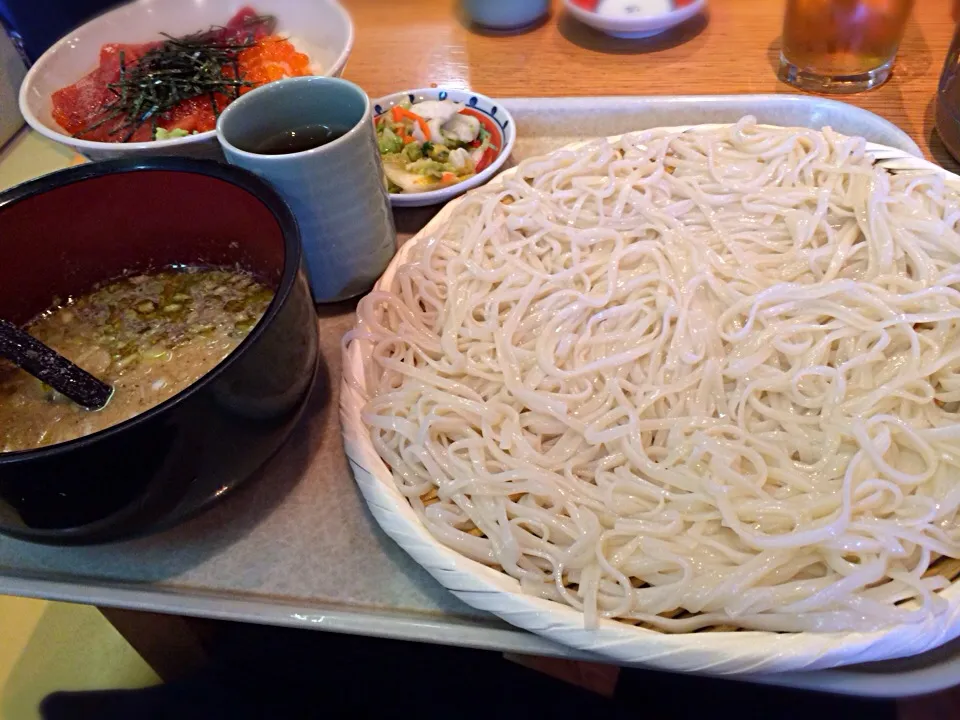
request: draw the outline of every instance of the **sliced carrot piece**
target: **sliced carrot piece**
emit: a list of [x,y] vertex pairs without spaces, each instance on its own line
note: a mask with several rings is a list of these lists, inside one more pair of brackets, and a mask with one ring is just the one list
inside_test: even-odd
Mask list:
[[488,147],[483,154],[475,169],[475,173],[479,173],[491,164],[497,156],[498,152],[495,147],[489,146]]

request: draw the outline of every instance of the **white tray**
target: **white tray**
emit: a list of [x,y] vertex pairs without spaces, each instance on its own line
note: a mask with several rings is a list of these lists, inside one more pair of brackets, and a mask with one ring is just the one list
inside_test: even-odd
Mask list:
[[862,136],[875,143],[891,147],[922,158],[920,149],[907,133],[876,114],[839,101],[803,95],[758,94],[753,95],[606,97],[562,98],[513,98],[503,100],[503,105],[514,115],[518,137],[513,156],[518,159],[541,154],[578,140],[617,135],[640,129],[709,123],[730,123],[747,114],[755,116],[760,124],[819,128],[829,126],[842,134]]
[[[960,584],[945,591],[942,596],[951,600],[950,620],[933,626],[907,625],[872,633],[817,633],[723,632],[681,635],[665,634],[603,619],[596,630],[585,630],[582,615],[566,606],[523,594],[516,579],[464,557],[442,545],[428,533],[394,484],[389,471],[377,456],[359,414],[365,401],[361,390],[369,343],[357,340],[344,352],[341,394],[341,420],[346,450],[355,476],[373,514],[384,530],[443,585],[470,606],[492,612],[508,622],[579,650],[595,653],[623,665],[641,664],[676,671],[728,674],[765,673],[828,668],[866,661],[906,657],[939,647],[960,634]],[[936,166],[903,150],[872,144],[868,147],[876,159],[892,169],[931,169],[957,179]],[[439,229],[456,212],[457,200],[447,205],[415,239],[428,236]],[[388,284],[397,268],[408,259],[413,243],[403,247],[378,284],[378,289]],[[682,131],[690,126],[669,128]],[[717,125],[700,125],[703,130]]]
[[[143,610],[461,645],[501,651],[597,660],[595,656],[559,646],[461,604],[383,534],[363,506],[343,453],[336,413],[341,335],[354,321],[351,307],[326,308],[319,319],[321,348],[332,383],[328,397],[320,390],[289,444],[237,496],[183,526],[148,538],[92,548],[61,548],[29,544],[0,537],[0,592]],[[673,123],[722,122],[753,112],[761,121],[815,126],[825,124],[916,154],[916,146],[907,135],[876,115],[839,102],[806,96],[677,97],[505,99],[524,137],[513,156],[558,147],[582,136],[587,123],[594,123],[593,136]],[[832,670],[739,677],[743,680],[863,696],[896,697],[933,692],[960,683],[960,640],[934,651],[907,659]],[[52,170],[54,150],[44,150],[32,139],[0,157],[0,183],[10,161],[15,177]],[[435,211],[423,207],[396,213],[403,237],[416,233]]]

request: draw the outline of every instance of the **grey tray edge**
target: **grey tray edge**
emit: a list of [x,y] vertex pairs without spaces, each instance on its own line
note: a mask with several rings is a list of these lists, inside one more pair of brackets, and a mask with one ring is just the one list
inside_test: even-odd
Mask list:
[[[427,642],[501,652],[600,662],[602,658],[553,643],[530,633],[504,626],[448,617],[436,618],[422,614],[328,607],[278,600],[267,602],[255,596],[245,597],[214,593],[198,594],[194,590],[185,598],[174,588],[138,587],[125,584],[93,581],[84,584],[8,574],[0,577],[0,594],[202,618],[262,624],[419,642]],[[951,687],[960,682],[960,653],[940,663],[899,673],[882,672],[880,663],[871,671],[855,667],[819,671],[762,675],[726,676],[728,680],[831,693],[880,698],[899,698],[933,693]]]
[[[802,95],[769,94],[737,95],[624,96],[517,98],[503,98],[502,103],[514,116],[520,126],[551,112],[582,114],[595,116],[616,115],[627,123],[619,132],[653,127],[720,122],[733,122],[745,115],[754,115],[760,123],[811,127],[817,129],[827,126],[847,135],[862,135],[871,141],[897,148],[916,156],[923,157],[922,151],[910,135],[886,119],[872,112],[838,100]],[[524,133],[521,126],[518,135]]]
[[59,580],[14,574],[7,571],[0,577],[0,594],[139,611],[308,629],[419,642],[429,642],[488,650],[543,656],[597,660],[594,656],[575,652],[534,635],[503,624],[491,617],[490,623],[452,616],[434,616],[424,613],[330,606],[277,598],[266,599],[262,596],[205,592],[190,589],[185,592],[169,586],[152,586],[87,579],[81,584],[73,578]]
[[[451,616],[372,610],[366,607],[327,606],[258,595],[120,582],[75,576],[68,580],[38,570],[36,574],[0,567],[0,593],[165,613],[263,623],[455,645],[518,653],[589,660],[596,659],[493,621],[487,623]],[[713,95],[705,96],[621,96],[566,98],[504,98],[501,103],[513,113],[521,132],[546,121],[556,129],[566,119],[573,125],[588,117],[620,126],[608,135],[657,126],[733,121],[745,114],[754,114],[760,122],[815,127],[829,125],[846,134],[853,134],[921,156],[918,146],[906,133],[874,113],[835,100],[801,95]],[[934,692],[960,683],[960,644],[956,644],[904,661],[820,671],[759,676],[738,676],[735,680],[838,693],[877,697],[901,697]]]

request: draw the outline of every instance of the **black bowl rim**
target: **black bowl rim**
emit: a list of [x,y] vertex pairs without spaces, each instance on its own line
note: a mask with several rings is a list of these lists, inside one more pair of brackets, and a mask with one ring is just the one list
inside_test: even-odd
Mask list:
[[46,447],[0,453],[0,467],[50,458],[97,443],[109,441],[132,426],[144,423],[178,405],[211,383],[240,357],[261,336],[292,292],[301,265],[301,246],[299,229],[293,212],[279,194],[265,181],[250,171],[213,160],[182,157],[150,157],[117,159],[85,164],[57,171],[20,184],[0,194],[0,209],[54,189],[110,174],[158,170],[199,174],[225,181],[246,191],[254,198],[266,206],[279,224],[284,242],[284,266],[275,296],[262,317],[247,337],[231,353],[195,382],[162,403],[125,421],[88,435]]

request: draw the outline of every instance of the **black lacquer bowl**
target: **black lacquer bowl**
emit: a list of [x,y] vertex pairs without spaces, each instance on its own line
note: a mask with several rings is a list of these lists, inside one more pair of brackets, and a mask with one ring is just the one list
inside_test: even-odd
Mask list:
[[250,475],[279,448],[303,410],[316,374],[318,355],[316,318],[302,264],[297,222],[284,203],[266,183],[246,171],[209,161],[175,158],[143,160],[119,160],[72,168],[23,184],[0,195],[0,317],[23,324],[50,306],[53,299],[79,295],[102,281],[175,264],[239,266],[274,288],[276,295],[259,324],[233,353],[196,383],[164,403],[128,421],[74,441],[31,451],[0,453],[0,532],[34,541],[63,544],[103,542],[169,525],[207,506]]

